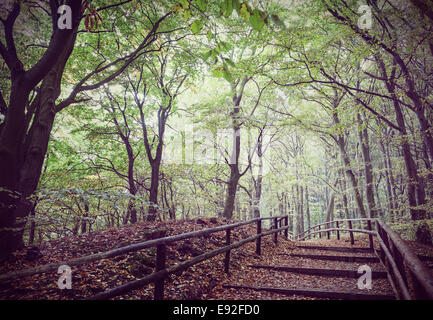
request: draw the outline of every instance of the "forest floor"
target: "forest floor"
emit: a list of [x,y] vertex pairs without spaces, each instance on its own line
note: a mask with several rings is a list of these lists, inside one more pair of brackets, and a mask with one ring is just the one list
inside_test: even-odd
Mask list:
[[[339,291],[366,292],[357,288],[357,279],[334,277],[324,277],[276,271],[264,269],[252,269],[249,265],[287,266],[309,268],[345,269],[356,270],[364,263],[354,263],[317,260],[289,257],[293,254],[305,253],[306,249],[298,248],[298,244],[279,236],[278,246],[273,241],[273,236],[268,236],[262,239],[262,255],[255,254],[255,242],[249,243],[231,252],[230,274],[224,274],[224,255],[220,255],[196,265],[179,274],[173,275],[165,282],[165,299],[188,300],[229,300],[268,299],[274,300],[289,299],[318,299],[295,295],[285,295],[260,291],[237,289],[228,289],[223,286],[228,284],[288,288],[312,288]],[[28,300],[72,300],[85,299],[98,293],[146,276],[154,271],[155,250],[151,248],[79,266],[72,268],[72,289],[61,290],[56,286],[60,275],[54,271],[35,275],[0,283],[0,299],[9,300],[21,299]],[[26,258],[27,248],[15,253],[14,259],[0,266],[0,274],[55,262],[59,262],[148,240],[151,233],[158,230],[167,230],[167,236],[219,226],[228,223],[219,219],[200,219],[152,223],[143,223],[94,232],[45,243],[39,247],[43,257],[30,262]],[[218,232],[208,236],[180,241],[167,246],[167,267],[225,245],[225,232]],[[114,299],[126,299],[147,300],[153,298],[153,284],[145,287]],[[254,225],[237,228],[231,232],[233,242],[249,237],[257,233]],[[393,294],[387,279],[373,279],[373,288],[367,293]],[[317,240],[310,242],[317,246],[351,246],[348,238],[340,240]],[[433,256],[433,249],[408,242],[419,254]],[[368,238],[360,238],[356,240],[355,247],[368,247]],[[368,264],[375,271],[384,270],[380,264]],[[310,251],[307,253],[324,254],[322,250]],[[310,241],[304,241],[301,245],[307,245]],[[326,251],[327,255],[336,253]],[[357,257],[364,254],[357,252]]]

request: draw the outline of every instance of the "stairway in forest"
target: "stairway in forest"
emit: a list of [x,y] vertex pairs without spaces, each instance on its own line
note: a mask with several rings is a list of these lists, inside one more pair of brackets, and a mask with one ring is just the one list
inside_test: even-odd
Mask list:
[[[340,242],[341,246],[335,246],[335,241],[319,241],[298,242],[296,248],[284,248],[284,242],[281,246],[279,255],[267,264],[251,264],[245,271],[251,275],[245,275],[248,284],[242,283],[228,283],[222,286],[225,289],[239,292],[248,291],[248,298],[255,299],[253,291],[257,294],[257,299],[261,299],[263,292],[273,293],[272,299],[303,299],[307,297],[318,299],[366,300],[390,300],[395,299],[392,289],[387,279],[387,273],[372,250],[368,247],[352,246],[345,246],[345,242]],[[364,271],[357,272],[360,266],[368,266],[372,272],[372,289],[359,289],[358,284],[359,278],[364,275]]]

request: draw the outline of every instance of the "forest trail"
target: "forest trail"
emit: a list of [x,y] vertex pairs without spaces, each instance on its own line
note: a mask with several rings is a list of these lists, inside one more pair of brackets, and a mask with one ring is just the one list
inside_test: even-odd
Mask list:
[[[392,256],[401,271],[401,264],[417,272],[416,281],[430,284],[432,279],[433,249],[397,238],[389,232],[386,248],[381,241],[386,225],[378,223],[379,232],[351,228],[357,237],[341,236],[337,232],[347,229],[322,229],[322,233],[328,234],[328,238],[299,241],[294,241],[290,235],[284,233],[285,226],[278,228],[279,223],[288,222],[284,217],[271,217],[274,222],[261,230],[261,222],[270,218],[262,218],[227,225],[227,221],[212,218],[154,223],[144,222],[119,228],[97,231],[46,243],[41,248],[41,256],[30,261],[25,250],[15,253],[15,259],[0,267],[0,278],[12,271],[21,270],[19,275],[0,282],[0,299],[124,299],[147,300],[153,299],[172,300],[287,300],[294,299],[373,300],[403,298],[395,295],[396,279],[392,284],[386,271],[396,274],[389,266],[389,258],[384,260],[383,252],[391,244]],[[156,297],[153,276],[158,273],[158,250],[148,246],[165,240],[166,256],[165,277],[164,291],[160,298]],[[72,265],[72,290],[59,290],[57,267],[61,264]],[[359,279],[365,274],[365,269],[372,271],[371,289],[358,288]],[[114,251],[118,253],[78,264],[77,260],[102,252],[106,253]],[[422,299],[423,297],[413,291],[414,278],[408,276],[405,282],[411,298]],[[306,231],[309,238],[316,226]],[[397,252],[404,252],[405,264]],[[331,237],[332,230],[336,230],[337,238]],[[123,250],[138,245],[135,249],[128,252]],[[128,290],[115,291],[128,285]],[[43,265],[56,267],[44,270]],[[168,237],[160,238],[162,230]],[[113,289],[117,294],[107,296]],[[364,270],[357,272],[362,265]],[[227,260],[227,248],[230,252]],[[374,232],[376,237],[369,237]],[[364,235],[360,232],[370,232]]]
[[[390,300],[395,299],[391,286],[387,279],[386,271],[368,245],[368,241],[362,240],[353,245],[347,244],[348,240],[344,241],[330,240],[320,240],[297,242],[294,248],[292,243],[282,242],[279,246],[279,253],[269,258],[265,264],[251,264],[234,271],[222,286],[217,287],[211,295],[230,297],[230,299],[266,299],[277,300],[292,299],[296,300],[303,299],[340,299],[359,300],[363,299],[374,300]],[[372,269],[372,289],[358,289],[358,280],[365,272],[358,273],[358,267],[366,265]]]

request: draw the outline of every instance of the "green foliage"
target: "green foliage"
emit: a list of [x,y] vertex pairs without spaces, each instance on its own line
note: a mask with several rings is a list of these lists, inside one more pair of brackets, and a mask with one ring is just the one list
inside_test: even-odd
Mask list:
[[411,241],[415,241],[417,240],[416,233],[420,225],[427,224],[430,230],[431,235],[433,238],[433,219],[426,219],[422,220],[414,221],[407,219],[400,219],[399,221],[391,223],[390,224],[393,230],[399,234],[402,238]]

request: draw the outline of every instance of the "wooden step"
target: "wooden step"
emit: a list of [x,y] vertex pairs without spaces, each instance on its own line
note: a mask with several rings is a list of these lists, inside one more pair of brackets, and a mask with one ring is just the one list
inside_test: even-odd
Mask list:
[[355,256],[325,255],[303,254],[286,254],[285,253],[280,255],[289,257],[300,258],[310,259],[317,260],[341,261],[346,262],[350,262],[371,263],[378,263],[380,262],[379,258],[372,256]]
[[320,246],[298,245],[297,248],[300,249],[306,249],[319,250],[328,251],[345,252],[364,253],[373,253],[373,250],[369,248],[357,247],[330,247]]
[[223,288],[241,289],[259,291],[264,291],[276,293],[286,295],[299,295],[313,297],[344,300],[395,300],[394,295],[380,294],[359,293],[355,292],[343,292],[341,291],[337,292],[318,289],[304,288],[284,288],[262,287],[257,287],[238,285],[223,285]]
[[[249,267],[259,269],[267,269],[276,271],[297,273],[313,275],[322,276],[327,276],[347,278],[359,278],[362,274],[358,273],[357,270],[332,269],[314,268],[306,268],[283,266],[256,265],[249,265]],[[376,271],[372,270],[372,279],[383,279],[387,278],[387,273],[384,271]]]

